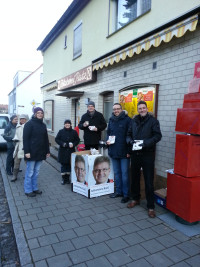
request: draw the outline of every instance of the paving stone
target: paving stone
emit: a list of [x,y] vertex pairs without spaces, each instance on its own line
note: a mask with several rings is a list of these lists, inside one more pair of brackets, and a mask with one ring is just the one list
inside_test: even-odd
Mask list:
[[50,258],[47,259],[48,265],[50,267],[64,267],[71,266],[72,263],[71,262],[68,256],[66,255],[68,254],[64,254]]
[[80,217],[85,217],[90,216],[95,214],[96,213],[92,210],[88,209],[89,210],[83,210],[79,211],[79,214],[82,216]]
[[83,249],[79,249],[68,253],[73,264],[76,264],[87,261],[93,258],[91,254],[86,248],[81,248]]
[[158,234],[151,229],[155,229],[153,228],[149,228],[147,229],[146,229],[136,232],[146,240],[152,239],[158,237]]
[[160,243],[154,239],[151,240],[149,240],[141,243],[140,245],[144,247],[148,252],[152,254],[154,253],[162,250],[166,248]]
[[182,233],[178,231],[174,231],[170,233],[169,232],[170,236],[172,236],[176,239],[181,242],[182,242],[186,241],[190,238],[188,237]]
[[32,214],[37,214],[42,212],[42,209],[40,208],[33,208],[29,210],[27,210],[27,214],[31,215]]
[[55,216],[57,217],[48,218],[48,221],[51,222],[49,223],[53,225],[54,224],[65,222],[67,220],[63,217],[65,216]]
[[25,204],[17,207],[18,211],[27,210],[32,209],[33,208],[31,204]]
[[134,261],[126,265],[128,267],[148,267],[152,266],[152,265],[148,263],[145,259],[140,259],[135,261]]
[[39,237],[38,238],[38,239],[40,246],[45,246],[53,244],[59,242],[59,241],[56,235],[54,234],[50,234],[48,235],[43,236]]
[[93,221],[95,222],[99,222],[104,221],[108,219],[106,215],[105,217],[105,214],[96,214],[92,216],[90,216]]
[[146,257],[144,258],[153,266],[158,267],[163,266],[161,267],[171,266],[173,263],[170,259],[163,254],[159,252],[158,252],[154,254]]
[[69,213],[65,215],[63,215],[66,220],[68,221],[76,219],[81,218],[80,214],[77,212],[73,212]]
[[97,222],[93,224],[90,224],[90,227],[94,230],[92,231],[98,232],[96,231],[101,231],[109,228],[107,224],[105,222],[101,221],[102,222]]
[[124,241],[121,237],[120,237],[106,241],[106,243],[110,248],[112,251],[116,251],[122,249],[123,249],[129,246],[129,244]]
[[124,232],[128,234],[139,231],[140,230],[141,230],[137,225],[136,226],[134,222],[131,223],[128,223],[121,226],[120,227]]
[[23,216],[27,216],[28,214],[26,210],[19,210],[18,212],[21,217]]
[[114,227],[119,226],[124,224],[118,219],[120,218],[112,218],[105,221],[105,223],[110,227]]
[[77,212],[82,210],[82,206],[74,206],[67,208],[67,210],[69,213],[73,212]]
[[136,233],[130,233],[132,234],[128,234],[121,237],[128,243],[128,244],[132,246],[133,245],[140,243],[144,241],[144,238],[138,234]]
[[94,258],[96,258],[102,256],[111,252],[113,251],[104,243],[98,243],[100,244],[96,244],[88,247],[89,252],[90,251]]
[[119,227],[113,227],[115,228],[111,228],[107,230],[104,231],[112,238],[114,238],[119,237],[125,234],[125,232]]
[[188,258],[188,255],[178,248],[179,247],[174,246],[172,247],[171,247],[162,251],[163,255],[164,254],[171,259],[174,263],[178,263],[178,262]]
[[47,218],[52,217],[54,216],[52,212],[50,211],[47,212],[39,213],[37,215],[39,219],[43,219]]
[[173,264],[173,267],[185,267],[192,266],[188,264],[184,261],[182,261],[176,264]]
[[31,250],[32,254],[32,255],[34,262],[37,261],[43,260],[43,259],[51,257],[56,255],[55,254],[51,246],[45,246],[47,247],[42,247]]
[[[100,257],[86,262],[87,263],[87,267],[101,267],[99,266],[104,267],[110,267],[114,266],[110,264],[112,263],[108,263],[110,262],[103,256],[104,257]],[[82,265],[79,267],[83,267]],[[75,266],[77,267],[77,265]]]
[[130,223],[131,223],[135,221],[136,221],[134,217],[131,215],[122,215],[124,216],[120,216],[119,219],[122,223],[127,223],[125,224]]
[[33,229],[32,224],[29,222],[23,224],[23,228],[25,231],[28,230]]
[[170,235],[166,234],[166,235],[158,237],[155,239],[158,240],[163,246],[167,247],[171,247],[180,243],[180,241],[179,241]]
[[51,211],[56,209],[57,208],[53,205],[52,206],[48,206],[42,207],[41,206],[42,212],[46,213],[45,212]]
[[77,228],[74,228],[75,233],[76,231],[77,236],[81,236],[86,235],[93,233],[93,231],[87,224],[86,226],[82,226]]
[[54,210],[51,212],[55,215],[53,216],[57,216],[67,214],[67,210],[65,209],[56,209],[58,210]]
[[40,261],[36,262],[35,263],[35,267],[48,267],[48,266],[45,260]]
[[195,267],[199,266],[200,260],[200,255],[195,255],[197,256],[192,257],[189,259],[188,259],[184,261],[190,265],[190,266],[194,266]]
[[44,226],[48,226],[49,225],[49,221],[46,219],[43,219],[35,221],[32,222],[33,228],[43,227]]
[[83,217],[85,218],[80,218],[76,220],[77,227],[79,225],[80,226],[89,225],[95,222],[90,218],[92,217]]
[[107,212],[107,208],[103,207],[96,207],[91,209],[97,214],[101,214],[105,212]]
[[[149,218],[147,212],[147,210],[145,210],[142,208],[141,207],[142,210],[138,212],[134,212],[133,215],[133,216],[137,221],[147,219]],[[135,211],[136,206],[134,209]]]
[[46,226],[43,228],[46,234],[58,233],[59,232],[63,230],[59,224],[55,224],[55,225]]
[[109,254],[107,255],[106,256],[106,257],[112,265],[116,267],[121,266],[126,266],[124,265],[132,261],[131,257],[126,253],[122,250],[119,250],[121,251],[117,251]]
[[173,231],[170,227],[165,225],[166,224],[161,224],[156,226],[155,227],[154,225],[153,230],[159,234],[160,235],[164,235]]
[[120,217],[120,213],[116,210],[112,211],[114,210],[110,210],[110,211],[104,213],[104,215],[108,218],[116,218]]
[[37,238],[32,238],[34,239],[29,239],[28,242],[29,248],[32,249],[40,247],[39,243],[38,242]]
[[38,201],[40,202],[32,203],[33,208],[43,207],[47,206],[47,203],[43,201]]
[[129,247],[123,250],[134,260],[136,260],[144,257],[148,255],[149,255],[148,251],[145,249],[140,245],[136,245]]
[[140,229],[144,229],[149,228],[153,226],[153,224],[145,219],[146,220],[142,220],[134,222],[134,224],[138,226]]
[[25,231],[27,239],[30,239],[45,235],[45,233],[43,229],[41,228],[35,228],[37,229],[33,229],[26,231]]
[[72,229],[80,226],[78,224],[75,220],[70,220],[72,221],[66,221],[62,223],[60,223],[60,226],[65,230]]
[[103,242],[110,239],[109,235],[103,231],[98,232],[93,234],[90,234],[89,237],[95,244],[98,243]]
[[78,249],[86,247],[92,245],[93,243],[90,238],[86,236],[82,236],[82,237],[75,238],[70,241],[74,244],[74,245],[76,249]]
[[57,255],[61,254],[66,253],[75,249],[71,241],[69,240],[61,242],[53,244],[52,245],[52,246],[56,254]]
[[34,221],[38,219],[38,218],[35,214],[33,215],[29,215],[21,217],[21,219],[22,223],[30,222]]
[[185,241],[187,242],[184,242],[176,246],[186,253],[191,256],[193,256],[197,254],[199,254],[200,256],[200,246],[195,245],[195,244],[190,241]]
[[57,235],[60,241],[63,241],[77,237],[77,236],[73,230],[67,230],[65,231],[64,231],[57,233]]

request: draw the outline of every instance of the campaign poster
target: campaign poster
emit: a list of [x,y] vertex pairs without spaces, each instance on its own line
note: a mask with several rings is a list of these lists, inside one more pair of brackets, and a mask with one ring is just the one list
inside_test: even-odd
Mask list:
[[127,111],[129,116],[132,118],[133,116],[138,114],[137,109],[137,103],[142,100],[146,102],[147,104],[148,112],[150,112],[154,114],[155,116],[155,100],[156,94],[155,96],[156,91],[155,87],[151,86],[147,87],[141,87],[125,90],[120,92],[119,95],[119,101],[122,106],[123,110],[125,110]]

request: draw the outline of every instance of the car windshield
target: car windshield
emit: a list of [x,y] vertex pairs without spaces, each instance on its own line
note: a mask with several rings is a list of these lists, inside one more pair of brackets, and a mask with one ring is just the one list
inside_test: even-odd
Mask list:
[[0,116],[0,129],[5,129],[8,124],[9,121],[8,117],[4,116]]

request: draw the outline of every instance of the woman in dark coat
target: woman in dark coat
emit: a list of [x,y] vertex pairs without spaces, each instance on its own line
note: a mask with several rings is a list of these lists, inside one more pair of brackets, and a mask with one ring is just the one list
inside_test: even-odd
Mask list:
[[60,130],[59,131],[55,139],[56,143],[61,147],[59,147],[58,158],[58,162],[61,163],[61,170],[62,180],[61,184],[63,185],[66,183],[70,183],[69,177],[71,172],[71,154],[75,151],[75,147],[79,144],[80,140],[76,131],[72,129],[71,122],[72,121],[67,119],[64,123],[64,128]]

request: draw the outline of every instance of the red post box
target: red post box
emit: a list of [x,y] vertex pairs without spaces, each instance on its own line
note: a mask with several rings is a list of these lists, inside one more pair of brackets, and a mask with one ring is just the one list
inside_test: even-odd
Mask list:
[[199,205],[200,201],[200,177],[194,177],[189,179],[183,177],[179,175],[173,174],[168,173],[167,182],[167,209],[168,209],[183,219],[191,223],[193,222],[200,221],[200,209]]

